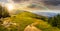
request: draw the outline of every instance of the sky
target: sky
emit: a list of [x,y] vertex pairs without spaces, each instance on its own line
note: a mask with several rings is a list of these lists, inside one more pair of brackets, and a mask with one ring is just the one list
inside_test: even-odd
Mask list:
[[31,11],[31,12],[36,14],[39,15],[50,17],[57,16],[55,15],[60,14],[60,12],[58,11],[54,11],[50,10],[46,11],[45,10],[43,11]]
[[[47,6],[47,9],[49,7],[51,9],[60,9],[60,6],[57,6],[60,4],[60,0],[41,0],[47,5],[51,5],[53,6]],[[0,0],[1,3],[6,3],[4,4],[9,3],[18,3],[27,1],[27,2],[32,0]],[[60,13],[60,10],[47,10],[49,11],[45,10],[47,11],[43,10],[45,11],[35,10],[30,10],[34,12],[36,11],[39,12],[51,12]],[[33,0],[33,2],[38,1],[36,2],[40,2],[40,0]],[[51,3],[52,2],[54,3]],[[55,5],[53,5],[53,4],[54,4]]]
[[0,0],[0,2],[8,3],[7,2],[9,1],[5,0]]
[[51,12],[56,13],[60,13],[60,10],[46,10],[48,11],[44,10],[39,11],[41,10],[36,10],[34,11],[29,11],[32,12]]
[[11,1],[15,3],[18,3],[27,1],[28,3],[28,1],[35,2],[41,2],[41,1],[45,3],[45,4],[54,5],[59,5],[60,4],[60,0],[0,0],[0,2],[2,2],[6,3]]
[[60,0],[4,0],[0,0],[0,2],[7,2],[12,1],[16,3],[22,2],[23,1],[23,2],[25,1],[29,1],[38,2],[36,1],[41,2],[41,1],[44,2],[45,4],[54,5],[59,5],[60,4]]
[[57,15],[59,13],[47,12],[35,12],[35,14],[42,15],[43,16],[52,17]]
[[[35,14],[38,14],[38,15],[48,16],[48,17],[51,17],[57,15],[57,14],[60,14],[60,5],[59,4],[60,4],[60,1],[59,0],[57,0],[57,2],[55,0],[43,0],[41,1],[41,0],[33,0],[33,1],[30,0],[0,0],[0,3],[8,4],[7,3],[13,3],[14,4],[16,3],[16,4],[18,4],[22,2],[23,3],[23,2],[27,2],[30,3],[31,1],[32,3],[41,3],[43,5],[43,2],[46,5],[46,8],[50,8],[50,9],[59,9],[59,10],[28,10],[29,12],[35,13]],[[17,8],[20,6],[20,7],[23,7],[24,5],[22,6],[21,5],[17,6]],[[26,11],[28,11],[26,10]],[[42,2],[42,3],[41,2]],[[14,11],[13,11],[14,12]]]

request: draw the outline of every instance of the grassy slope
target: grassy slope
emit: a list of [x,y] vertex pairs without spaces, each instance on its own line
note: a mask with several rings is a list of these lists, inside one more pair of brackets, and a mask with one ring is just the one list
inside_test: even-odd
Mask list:
[[[10,17],[10,21],[11,21],[17,24],[17,27],[12,26],[11,29],[12,27],[13,31],[17,31],[16,30],[20,31],[24,31],[24,30],[26,26],[31,24],[34,23],[38,23],[33,26],[35,26],[43,31],[60,31],[58,28],[54,28],[46,22],[45,22],[42,20],[39,19],[41,18],[37,19],[39,16],[37,17],[38,16],[29,12],[23,12],[21,13],[14,16],[12,16]],[[7,19],[9,20],[8,17]],[[40,16],[40,17],[41,17],[42,16]]]
[[31,16],[35,16],[35,15],[28,12],[23,12],[19,14],[14,17],[14,16],[11,17],[12,21],[19,24],[20,28],[20,31],[23,31],[26,26],[31,24],[35,22],[38,22],[40,20],[36,20],[36,19],[31,17]]

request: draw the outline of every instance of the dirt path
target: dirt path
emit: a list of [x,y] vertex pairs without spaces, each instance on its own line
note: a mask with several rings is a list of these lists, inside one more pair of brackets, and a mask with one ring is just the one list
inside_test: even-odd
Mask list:
[[24,31],[43,31],[33,26],[28,25],[25,29]]

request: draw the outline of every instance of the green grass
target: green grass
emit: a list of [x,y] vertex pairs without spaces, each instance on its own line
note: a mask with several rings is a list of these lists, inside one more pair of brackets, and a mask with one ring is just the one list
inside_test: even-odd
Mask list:
[[[16,23],[16,25],[12,25],[9,28],[11,28],[12,31],[24,31],[25,28],[29,25],[33,23],[37,23],[37,24],[34,24],[34,26],[42,30],[42,31],[60,31],[60,30],[57,28],[56,27],[53,27],[49,24],[48,23],[41,19],[39,17],[41,17],[41,16],[37,16],[36,14],[33,14],[28,12],[23,12],[16,15],[14,15],[8,18],[7,18],[7,20],[10,20],[11,22]],[[37,19],[38,17],[39,19]],[[5,22],[6,20],[4,20]],[[4,28],[3,26],[2,28]],[[2,29],[3,31],[4,29]],[[1,29],[1,26],[0,29]],[[8,31],[8,28],[7,28]],[[1,31],[1,30],[0,30]]]

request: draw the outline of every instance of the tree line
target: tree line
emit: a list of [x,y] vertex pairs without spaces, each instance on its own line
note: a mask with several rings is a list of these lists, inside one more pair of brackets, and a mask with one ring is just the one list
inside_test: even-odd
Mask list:
[[57,27],[60,28],[60,14],[57,15],[53,17],[51,17],[48,19],[48,23],[50,23],[53,27]]

